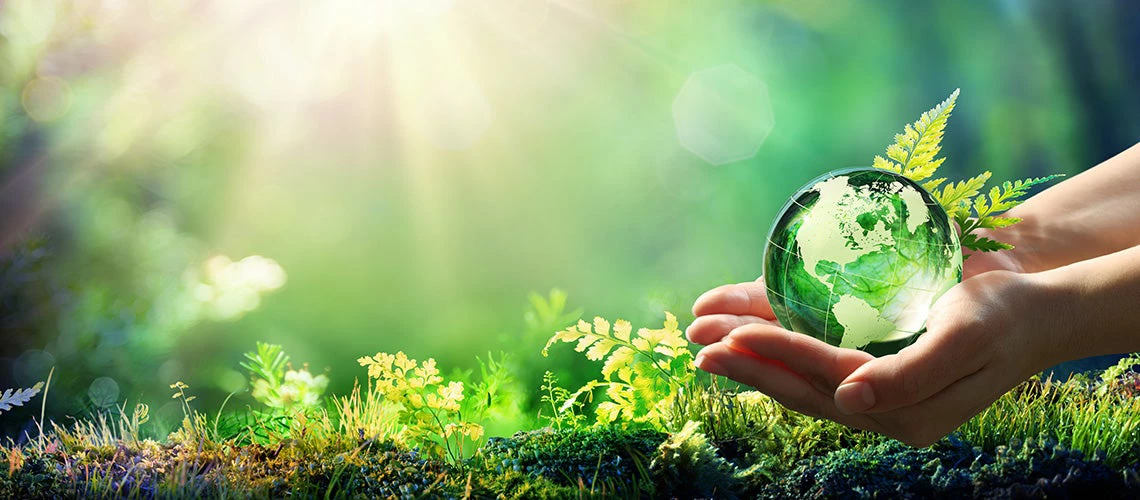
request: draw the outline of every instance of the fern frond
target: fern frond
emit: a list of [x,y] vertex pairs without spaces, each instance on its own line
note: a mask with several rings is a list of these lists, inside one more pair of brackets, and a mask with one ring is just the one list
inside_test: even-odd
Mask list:
[[1012,226],[1022,220],[1015,217],[1001,217],[1000,214],[1020,204],[1031,188],[1063,176],[1055,175],[1003,183],[984,193],[985,186],[992,174],[988,171],[964,181],[947,183],[947,178],[930,179],[946,159],[937,157],[948,119],[954,109],[959,92],[957,88],[948,98],[923,114],[915,123],[906,125],[902,133],[895,135],[895,142],[887,147],[885,156],[875,156],[873,163],[874,168],[897,173],[917,182],[925,181],[921,186],[933,196],[949,217],[957,223],[962,247],[984,252],[1011,249],[1012,245],[971,234],[976,228],[997,229]]
[[22,406],[27,403],[40,392],[43,385],[41,382],[30,388],[22,389],[8,389],[0,394],[0,412],[9,411],[14,407]]
[[900,166],[897,164],[888,160],[887,160],[880,156],[875,156],[872,167],[877,169],[889,171],[901,174],[902,172]]
[[1008,210],[1020,204],[1023,198],[1032,187],[1039,185],[1064,176],[1063,174],[1056,174],[1043,177],[1025,179],[1012,182],[1008,181],[1004,182],[1000,187],[995,186],[989,191],[989,196],[992,212],[996,212]]
[[[1059,174],[1016,181],[1007,181],[998,186],[992,187],[986,195],[978,194],[972,200],[973,218],[968,218],[968,208],[965,214],[959,213],[955,214],[955,218],[959,223],[962,233],[961,246],[978,251],[993,251],[1011,249],[1010,245],[983,238],[975,238],[970,233],[978,228],[995,229],[1008,227],[1021,221],[1020,217],[1001,217],[1000,214],[1021,204],[1031,188],[1063,176]],[[960,203],[959,207],[965,204]]]
[[1023,220],[1021,218],[1013,217],[992,216],[979,220],[978,225],[979,228],[994,229],[999,229],[1011,226]]
[[925,113],[913,124],[906,125],[903,132],[895,135],[895,143],[888,146],[886,153],[887,159],[876,156],[873,167],[898,173],[917,182],[931,177],[943,163],[944,158],[936,158],[941,149],[940,145],[948,118],[953,110],[959,93],[957,88],[947,99]]
[[969,214],[969,200],[975,196],[983,189],[985,184],[992,175],[988,170],[979,175],[964,181],[948,184],[939,192],[932,193],[934,197],[945,210],[950,217],[955,218],[961,213]]
[[[662,429],[667,427],[673,405],[696,376],[692,353],[676,318],[673,314],[666,312],[663,327],[659,329],[641,328],[634,332],[629,321],[619,320],[612,324],[599,317],[591,323],[580,321],[553,335],[544,350],[545,355],[550,346],[557,343],[576,343],[575,350],[586,354],[588,359],[596,361],[602,360],[601,378],[591,381],[573,393],[557,394],[550,388],[543,389],[548,393],[543,401],[550,403],[555,412],[552,422],[562,422],[563,416],[582,405],[582,399],[590,397],[597,388],[605,387],[606,399],[595,408],[596,424],[604,425],[619,421],[624,424],[649,424]],[[554,409],[555,401],[560,401],[560,406]]]
[[948,178],[938,178],[926,182],[922,184],[922,187],[928,192],[932,193],[945,182]]
[[974,234],[967,234],[962,237],[961,242],[962,246],[975,250],[975,251],[988,252],[1013,249],[1013,245],[983,237],[980,237]]

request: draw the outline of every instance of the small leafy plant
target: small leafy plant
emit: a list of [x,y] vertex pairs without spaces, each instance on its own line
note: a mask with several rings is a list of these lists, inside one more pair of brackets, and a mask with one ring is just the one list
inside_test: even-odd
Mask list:
[[976,251],[987,252],[1012,249],[1013,245],[974,234],[977,229],[999,229],[1008,227],[1022,220],[1015,217],[1001,216],[1004,212],[1019,205],[1032,188],[1064,176],[1060,174],[1002,183],[985,192],[985,187],[992,174],[989,170],[964,181],[946,183],[946,177],[932,178],[946,158],[937,158],[948,119],[955,105],[960,90],[955,90],[947,99],[925,113],[914,123],[906,125],[903,132],[895,135],[895,143],[886,148],[886,158],[876,155],[872,167],[897,173],[921,184],[938,202],[959,227],[961,246]]
[[543,378],[540,401],[544,407],[548,405],[551,411],[550,415],[545,415],[545,408],[540,408],[539,415],[547,420],[550,427],[560,430],[564,428],[575,428],[581,426],[586,417],[581,413],[584,403],[577,398],[571,398],[572,394],[569,390],[558,385],[558,379],[552,371],[546,371]]
[[604,361],[601,371],[602,378],[590,381],[567,398],[559,410],[563,412],[572,410],[582,396],[589,397],[598,387],[604,387],[608,401],[601,402],[595,410],[596,424],[645,424],[658,429],[669,430],[674,424],[668,417],[679,396],[694,382],[696,374],[692,354],[673,314],[667,312],[663,329],[640,328],[634,335],[629,321],[619,320],[612,324],[597,316],[591,324],[581,320],[576,324],[554,334],[541,352],[546,356],[550,347],[559,342],[576,343],[575,351],[585,353],[589,360]]
[[252,395],[256,400],[272,408],[286,409],[294,406],[307,407],[314,407],[318,405],[329,381],[326,375],[312,375],[306,366],[296,371],[289,366],[290,357],[284,353],[280,345],[257,342],[256,351],[245,352],[246,361],[240,363],[250,374]]
[[454,461],[460,460],[464,455],[463,445],[464,439],[479,440],[483,434],[483,427],[464,418],[462,407],[464,396],[464,383],[457,381],[446,381],[441,376],[434,359],[430,358],[421,363],[409,357],[401,351],[394,355],[380,352],[373,356],[365,356],[358,359],[360,365],[367,368],[373,390],[390,402],[399,405],[396,417],[401,427],[394,436],[398,440],[420,448],[423,452],[440,457],[446,456]]

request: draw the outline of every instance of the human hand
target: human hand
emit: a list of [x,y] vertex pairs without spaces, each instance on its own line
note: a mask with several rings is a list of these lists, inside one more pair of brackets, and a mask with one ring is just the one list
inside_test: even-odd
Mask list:
[[1067,323],[1063,321],[1065,300],[1034,276],[1000,269],[1006,265],[984,253],[967,259],[967,279],[939,298],[927,320],[927,332],[899,353],[878,358],[861,351],[835,347],[806,335],[782,329],[774,318],[763,281],[720,287],[701,296],[693,307],[697,318],[686,333],[692,342],[707,345],[697,356],[697,367],[757,388],[792,410],[893,437],[913,446],[926,446],[952,431],[1024,379],[1065,358]]

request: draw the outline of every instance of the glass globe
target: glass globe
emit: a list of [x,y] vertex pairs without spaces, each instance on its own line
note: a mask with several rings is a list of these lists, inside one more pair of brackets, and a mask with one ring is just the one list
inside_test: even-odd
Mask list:
[[776,218],[769,235],[764,258],[764,274],[770,302],[781,325],[790,330],[812,336],[833,345],[846,348],[862,348],[873,342],[892,342],[914,337],[922,330],[932,305],[942,294],[962,279],[962,255],[957,233],[943,209],[920,185],[896,173],[870,168],[853,168],[833,171],[812,180],[791,197]]

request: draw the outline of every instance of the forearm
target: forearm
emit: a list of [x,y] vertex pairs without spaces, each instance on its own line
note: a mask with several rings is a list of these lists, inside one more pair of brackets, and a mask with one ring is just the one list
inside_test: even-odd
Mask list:
[[1013,244],[1017,259],[1028,272],[1043,271],[1140,245],[1140,143],[1097,166],[1047,189],[1010,211],[1006,215],[1022,218],[1022,222],[1008,228],[990,232],[991,237]]
[[1034,280],[1045,295],[1048,308],[1061,316],[1046,315],[1042,319],[1048,323],[1041,325],[1042,331],[1058,331],[1058,338],[1050,339],[1055,349],[1055,362],[1097,355],[1140,351],[1140,245],[1123,250],[1032,275],[1028,278]]

